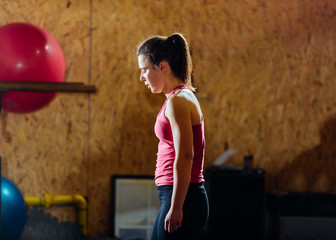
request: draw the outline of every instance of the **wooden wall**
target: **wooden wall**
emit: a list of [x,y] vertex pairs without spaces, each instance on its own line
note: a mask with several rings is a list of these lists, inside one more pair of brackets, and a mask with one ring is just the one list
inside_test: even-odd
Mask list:
[[[107,235],[109,231],[110,191],[110,175],[115,174],[153,174],[157,141],[153,132],[154,119],[164,100],[163,96],[153,95],[138,81],[139,73],[135,51],[137,44],[146,37],[155,34],[167,35],[177,31],[185,34],[192,46],[195,84],[199,91],[197,95],[202,106],[206,122],[206,169],[226,149],[235,149],[238,153],[228,162],[242,167],[244,154],[251,153],[255,156],[254,166],[264,168],[267,172],[267,191],[295,191],[336,192],[336,180],[333,173],[336,168],[336,28],[336,2],[332,0],[284,0],[280,1],[258,0],[190,0],[180,1],[156,0],[121,0],[117,1],[101,0],[14,0],[10,1],[0,0],[0,25],[19,21],[28,22],[44,28],[56,38],[62,47],[66,58],[66,82],[80,82],[97,85],[98,91],[95,95],[79,94],[61,94],[45,108],[30,114],[1,113],[0,153],[3,159],[3,175],[15,182],[24,195],[37,196],[47,192],[58,194],[81,194],[89,198],[89,234],[93,236]],[[74,220],[74,213],[59,208],[50,211],[62,220]]]

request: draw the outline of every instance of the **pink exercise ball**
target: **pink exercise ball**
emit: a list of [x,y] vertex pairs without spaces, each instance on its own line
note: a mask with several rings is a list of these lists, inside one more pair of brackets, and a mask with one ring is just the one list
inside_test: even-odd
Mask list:
[[[13,81],[36,82],[63,82],[65,73],[65,61],[63,52],[60,46],[54,37],[44,29],[34,25],[26,23],[12,23],[0,27],[0,81]],[[45,106],[55,98],[57,92],[32,92],[10,91],[3,94],[2,108],[9,112],[20,113],[27,113],[35,111]]]

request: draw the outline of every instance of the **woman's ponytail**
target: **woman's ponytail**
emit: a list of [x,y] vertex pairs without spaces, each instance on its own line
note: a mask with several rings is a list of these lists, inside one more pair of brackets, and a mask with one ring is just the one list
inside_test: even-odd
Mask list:
[[175,33],[170,36],[169,36],[166,41],[171,46],[169,47],[172,54],[170,66],[171,66],[173,72],[181,79],[182,79],[183,83],[187,85],[190,89],[194,91],[196,90],[192,85],[192,62],[190,52],[189,45],[187,41],[183,35],[179,33]]

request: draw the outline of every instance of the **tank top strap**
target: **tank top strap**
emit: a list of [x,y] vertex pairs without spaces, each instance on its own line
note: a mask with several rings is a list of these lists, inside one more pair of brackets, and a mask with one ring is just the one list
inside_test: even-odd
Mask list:
[[161,113],[166,107],[167,102],[171,95],[175,93],[177,91],[184,88],[188,88],[188,87],[184,85],[180,85],[178,86],[172,90],[173,91],[169,94],[161,108],[161,109],[158,114],[157,116],[159,116]]
[[171,95],[175,93],[177,91],[183,88],[188,88],[184,85],[180,85],[178,86],[172,90],[172,92],[168,95],[167,100],[169,99]]

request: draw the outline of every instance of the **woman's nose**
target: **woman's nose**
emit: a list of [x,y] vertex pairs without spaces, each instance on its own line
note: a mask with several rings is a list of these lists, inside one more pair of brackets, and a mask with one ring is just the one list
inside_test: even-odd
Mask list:
[[145,81],[145,79],[141,73],[140,75],[140,80],[141,82]]

